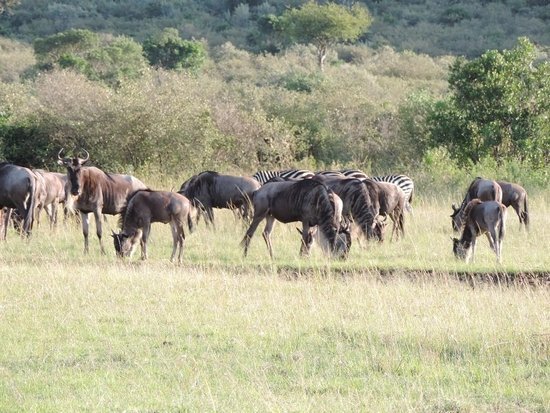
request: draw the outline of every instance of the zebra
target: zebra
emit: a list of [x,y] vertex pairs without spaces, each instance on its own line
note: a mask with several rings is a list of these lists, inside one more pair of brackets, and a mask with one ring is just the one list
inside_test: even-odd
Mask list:
[[399,174],[390,174],[392,175],[378,176],[374,176],[370,178],[374,181],[379,182],[385,182],[392,183],[398,186],[404,192],[406,201],[405,208],[410,212],[412,212],[412,208],[411,204],[413,199],[414,187],[414,183],[412,179],[405,175]]
[[357,169],[343,169],[339,171],[339,172],[346,176],[346,177],[351,178],[363,180],[369,178],[369,176],[362,171]]
[[347,177],[339,171],[318,171],[314,174],[317,176],[321,176],[321,177],[330,179],[334,178],[343,179]]
[[274,171],[262,170],[255,173],[252,177],[258,181],[262,185],[271,179],[277,177],[283,178],[284,180],[293,181],[297,181],[305,179],[310,179],[315,175],[312,171],[300,169],[286,169],[288,170]]

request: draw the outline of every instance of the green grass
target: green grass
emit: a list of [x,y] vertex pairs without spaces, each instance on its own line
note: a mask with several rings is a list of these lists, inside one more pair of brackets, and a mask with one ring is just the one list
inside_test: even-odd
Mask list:
[[[502,266],[497,265],[485,239],[479,243],[477,261],[471,265],[456,262],[451,251],[448,200],[420,201],[406,224],[407,235],[403,241],[360,247],[355,243],[348,262],[325,260],[317,247],[310,258],[298,257],[299,237],[293,225],[277,225],[273,234],[275,260],[271,262],[259,231],[253,239],[249,257],[244,259],[238,245],[245,230],[228,214],[217,214],[217,231],[200,226],[195,233],[188,236],[183,265],[170,264],[171,241],[168,226],[154,225],[148,262],[116,260],[109,236],[105,243],[109,254],[101,257],[94,234],[90,241],[91,255],[82,256],[82,237],[77,227],[58,228],[52,235],[43,224],[28,243],[11,234],[0,250],[0,412],[137,411],[141,412],[238,411],[509,412],[550,412],[550,292],[543,276],[549,272],[550,214],[544,197],[532,200],[532,230],[528,235],[518,230],[517,216],[510,212]],[[531,284],[521,283],[461,282],[456,274],[466,272],[481,274],[519,274],[539,280]]]

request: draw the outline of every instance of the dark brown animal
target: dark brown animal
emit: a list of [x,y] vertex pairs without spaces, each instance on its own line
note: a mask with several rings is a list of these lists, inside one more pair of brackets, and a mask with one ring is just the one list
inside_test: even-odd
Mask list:
[[518,216],[520,224],[520,229],[524,225],[526,230],[529,231],[529,222],[528,199],[526,190],[521,186],[517,184],[504,181],[497,181],[502,190],[502,203],[507,207],[512,206]]
[[44,209],[46,211],[50,224],[50,229],[57,225],[58,211],[58,206],[65,203],[65,185],[67,181],[67,175],[55,172],[50,172],[39,169],[34,169],[33,172],[41,178],[40,180],[41,184],[39,189],[42,193],[37,199],[37,214],[36,219],[38,225],[41,210]]
[[483,201],[493,201],[502,202],[502,189],[496,181],[477,177],[472,181],[459,208],[454,204],[452,205],[453,213],[451,214],[453,231],[454,230],[458,232],[463,225],[462,221],[462,211],[470,201],[477,198]]
[[141,256],[143,260],[147,259],[147,243],[152,223],[158,222],[163,223],[170,223],[173,237],[173,247],[170,260],[172,261],[179,250],[177,261],[181,263],[185,238],[184,225],[186,221],[190,231],[194,231],[194,224],[192,218],[194,208],[189,200],[181,194],[164,191],[139,190],[129,196],[127,204],[121,213],[119,223],[121,227],[121,232],[117,234],[113,233],[115,249],[118,256],[131,256],[138,242],[141,246]]
[[35,174],[27,168],[7,163],[0,163],[0,208],[6,208],[3,214],[3,224],[1,238],[5,239],[9,220],[11,212],[14,208],[22,219],[23,223],[21,228],[24,235],[30,236],[33,224],[36,195],[37,179]]
[[391,241],[395,234],[396,240],[404,236],[405,232],[404,225],[404,213],[407,200],[406,196],[402,189],[395,184],[386,182],[377,182],[367,178],[364,183],[372,194],[372,196],[378,196],[377,202],[379,208],[377,212],[377,220],[375,221],[374,238],[383,241],[384,237],[386,221],[386,217],[390,218],[393,224],[392,228]]
[[68,189],[66,198],[73,196],[72,206],[80,212],[84,239],[84,252],[89,253],[88,239],[89,225],[89,214],[93,213],[95,218],[96,230],[101,252],[105,253],[102,241],[102,214],[113,215],[119,214],[125,206],[128,195],[140,189],[146,189],[145,184],[133,176],[107,173],[95,167],[82,166],[89,160],[89,155],[86,151],[86,158],[61,158],[62,148],[58,155],[58,163],[67,167]]
[[[375,208],[372,202],[367,188],[361,180],[350,178],[343,179],[339,178],[327,178],[322,180],[328,188],[336,193],[341,199],[343,203],[342,215],[347,221],[352,222],[359,228],[367,240],[373,238],[373,230],[378,212]],[[317,176],[312,179],[318,179]]]
[[192,177],[183,184],[178,192],[184,195],[192,202],[195,207],[199,209],[204,213],[206,222],[213,224],[214,220],[213,208],[226,208],[240,211],[243,218],[249,219],[251,210],[251,204],[250,200],[252,193],[261,187],[260,183],[254,178],[228,175],[224,175],[211,171],[205,171]]
[[456,257],[467,262],[474,258],[477,237],[485,233],[491,246],[497,256],[497,260],[500,264],[502,257],[502,243],[505,233],[506,211],[506,206],[497,201],[482,201],[476,198],[470,201],[466,206],[461,213],[463,225],[461,239],[453,238],[453,252]]
[[309,242],[308,238],[311,228],[317,225],[322,239],[322,247],[324,251],[334,255],[335,249],[335,244],[339,225],[338,218],[335,214],[334,206],[330,199],[329,190],[325,185],[315,180],[309,179],[295,182],[274,182],[265,184],[253,194],[254,217],[241,243],[244,248],[244,255],[246,256],[251,239],[257,227],[262,220],[266,219],[266,225],[263,232],[263,236],[268,248],[271,258],[273,258],[273,251],[270,236],[276,219],[284,223],[297,222],[302,222],[302,245],[307,245]]

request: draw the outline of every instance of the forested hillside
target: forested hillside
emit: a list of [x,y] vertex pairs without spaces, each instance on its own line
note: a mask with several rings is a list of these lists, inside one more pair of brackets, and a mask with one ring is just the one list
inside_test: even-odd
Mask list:
[[[95,31],[127,35],[140,42],[163,27],[176,27],[184,38],[204,39],[213,47],[228,41],[239,48],[251,51],[275,51],[280,47],[264,23],[264,17],[271,14],[279,15],[286,9],[304,4],[305,0],[112,0],[91,1],[87,0],[60,0],[53,2],[38,0],[23,0],[11,12],[0,16],[0,33],[4,36],[29,41],[73,28],[85,28]],[[470,57],[478,56],[488,49],[512,48],[519,36],[526,36],[538,44],[550,45],[550,3],[546,0],[455,0],[450,2],[441,0],[366,0],[358,2],[365,4],[373,15],[373,24],[362,39],[368,46],[376,48],[386,44],[397,50],[406,50],[433,55],[464,55]],[[340,0],[336,3],[351,4],[351,0]]]
[[[548,30],[534,22],[542,22],[548,6],[532,1],[516,1],[517,10],[508,2],[453,2],[467,12],[454,21],[438,19],[441,7],[430,1],[372,2],[360,14],[367,33],[353,42],[332,42],[327,50],[325,67],[319,66],[319,46],[303,38],[287,39],[269,23],[290,21],[288,10],[303,10],[302,2],[294,2],[298,7],[284,9],[282,1],[240,3],[225,1],[112,1],[51,3],[22,0],[0,18],[4,37],[0,37],[0,158],[22,165],[51,168],[59,150],[90,150],[94,164],[113,170],[180,175],[206,169],[242,171],[303,166],[313,169],[347,167],[363,168],[367,173],[405,172],[430,182],[438,175],[438,186],[457,179],[468,180],[474,175],[493,175],[539,186],[547,186],[550,157],[550,68],[547,45],[536,34],[548,35]],[[417,27],[448,26],[448,34],[462,27],[476,43],[461,35],[456,38],[476,51],[452,50],[434,28],[431,37],[423,35],[426,54],[400,48],[424,50],[403,44],[417,41],[405,32],[414,26],[401,24],[415,10],[424,20]],[[485,44],[484,30],[492,30],[485,19],[504,25],[504,10],[518,22],[506,25],[507,38],[494,37],[495,45]],[[335,13],[359,10],[336,5]],[[464,27],[477,19],[481,30]],[[441,52],[480,56],[463,58]],[[342,27],[354,21],[344,17]],[[514,37],[519,32],[533,37]]]

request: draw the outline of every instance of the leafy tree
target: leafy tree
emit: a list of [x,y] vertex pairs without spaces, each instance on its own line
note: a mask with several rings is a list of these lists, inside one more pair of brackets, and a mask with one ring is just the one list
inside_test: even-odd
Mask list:
[[357,3],[349,7],[330,2],[320,6],[311,0],[300,8],[288,9],[278,20],[279,30],[288,36],[291,41],[304,44],[313,44],[317,50],[317,59],[319,68],[322,72],[329,47],[338,42],[354,41],[367,30],[371,23],[371,17],[367,9]]
[[492,50],[473,60],[458,59],[451,67],[449,82],[451,96],[449,100],[437,104],[431,118],[431,133],[435,144],[446,146],[454,157],[463,161],[469,160],[475,163],[484,157],[491,156],[499,162],[505,159],[516,159],[540,165],[550,162],[550,63],[535,64],[537,54],[534,46],[527,38],[520,38],[515,49],[502,51]]
[[141,45],[126,36],[114,36],[107,35],[101,36],[88,30],[78,29],[72,29],[67,31],[35,40],[33,45],[38,64],[36,70],[47,70],[57,68],[70,68],[85,75],[92,80],[101,80],[111,85],[116,85],[124,78],[138,78],[146,66]]
[[204,62],[206,54],[203,46],[200,42],[184,40],[179,36],[177,28],[166,28],[162,32],[148,38],[143,45],[144,52],[151,65],[173,70],[188,69],[195,71],[199,69]]

